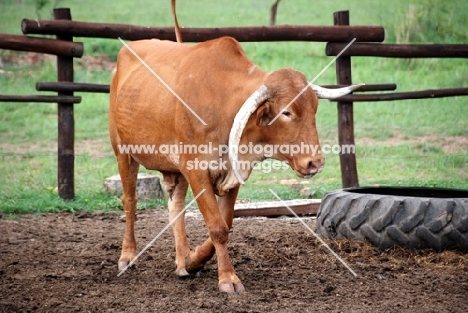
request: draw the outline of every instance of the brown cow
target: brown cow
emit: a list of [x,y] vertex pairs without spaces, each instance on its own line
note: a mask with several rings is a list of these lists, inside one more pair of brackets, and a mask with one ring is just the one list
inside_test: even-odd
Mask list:
[[[183,215],[172,224],[175,239],[177,275],[184,276],[202,269],[205,263],[216,253],[218,262],[219,290],[230,293],[244,291],[244,286],[236,275],[227,251],[228,235],[233,223],[234,207],[240,184],[249,177],[254,164],[268,157],[287,162],[298,176],[308,178],[319,172],[325,161],[322,155],[302,152],[293,154],[276,151],[268,156],[263,153],[238,153],[235,148],[244,145],[272,146],[305,144],[319,146],[315,119],[318,103],[316,93],[308,85],[307,77],[293,69],[287,68],[272,72],[266,72],[257,67],[245,54],[240,44],[234,38],[225,37],[193,45],[157,40],[144,40],[132,42],[119,52],[116,71],[111,82],[109,120],[110,139],[116,156],[123,187],[122,201],[126,217],[126,227],[118,269],[123,269],[136,257],[137,250],[134,232],[134,219],[137,201],[135,189],[140,164],[148,169],[160,171],[164,178],[165,187],[169,195],[168,203],[170,220],[183,211],[187,189],[190,184],[194,195],[199,195],[197,203],[208,229],[209,237],[203,244],[191,250],[186,235]],[[229,146],[229,151],[208,153],[173,151],[165,153],[121,152],[120,145],[151,145],[158,146],[209,145],[216,147]],[[220,165],[213,168],[193,168],[194,161]],[[154,76],[154,72],[186,103],[184,104]],[[350,92],[354,88],[340,89],[332,95],[338,96]],[[318,94],[330,92],[313,86]],[[152,73],[141,61],[146,62]]]

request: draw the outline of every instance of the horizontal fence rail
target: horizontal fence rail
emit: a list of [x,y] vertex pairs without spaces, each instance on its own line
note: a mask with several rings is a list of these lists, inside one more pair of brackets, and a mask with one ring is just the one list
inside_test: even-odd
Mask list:
[[[88,83],[68,82],[36,82],[36,91],[50,91],[61,92],[65,91],[72,92],[83,92],[106,93],[110,93],[110,85],[106,84],[92,84]],[[396,84],[371,84],[362,86],[354,92],[384,91],[396,90],[397,86]],[[347,87],[350,85],[323,85],[320,87],[329,88],[338,88]]]
[[51,103],[56,103],[58,102],[70,104],[77,103],[81,103],[81,97],[75,96],[48,96],[42,95],[44,96],[38,95],[0,95],[0,102],[28,102]]
[[[342,56],[370,56],[379,57],[402,58],[468,58],[468,45],[464,44],[386,44],[364,43],[355,43],[343,52]],[[336,43],[328,43],[326,46],[326,56],[336,56],[345,48],[346,44]]]
[[[356,41],[367,42],[382,42],[385,37],[384,27],[378,26],[300,26],[283,25],[277,26],[230,27],[220,28],[184,28],[180,29],[185,42],[200,42],[225,36],[231,36],[241,42],[286,41],[344,42],[348,42],[356,38]],[[127,40],[156,39],[176,41],[174,27],[147,27],[121,24],[81,22],[62,20],[43,20],[23,19],[21,25],[23,34],[38,34],[69,35],[75,37],[114,38],[121,38]]]
[[11,50],[35,52],[63,56],[75,57],[78,58],[82,57],[84,49],[82,43],[78,42],[71,42],[59,40],[27,36],[4,34],[0,34],[0,49],[7,49]]
[[370,94],[355,95],[355,94],[348,95],[335,99],[330,100],[332,101],[357,102],[382,101],[408,100],[415,99],[439,98],[443,97],[468,96],[468,88],[452,88],[450,89],[433,89],[417,91],[404,92],[392,93]]
[[86,83],[64,82],[36,82],[36,90],[41,91],[72,92],[83,92],[106,93],[110,93],[110,85],[106,84],[94,84]]

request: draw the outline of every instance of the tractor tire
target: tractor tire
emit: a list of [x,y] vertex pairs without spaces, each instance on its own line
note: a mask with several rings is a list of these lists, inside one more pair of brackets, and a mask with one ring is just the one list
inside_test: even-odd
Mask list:
[[438,251],[453,249],[468,252],[468,190],[433,188],[403,187],[370,187],[366,188],[352,188],[334,191],[326,194],[322,201],[317,217],[317,230],[322,237],[330,239],[338,239],[365,240],[383,250],[396,246],[400,246],[411,249],[432,249]]

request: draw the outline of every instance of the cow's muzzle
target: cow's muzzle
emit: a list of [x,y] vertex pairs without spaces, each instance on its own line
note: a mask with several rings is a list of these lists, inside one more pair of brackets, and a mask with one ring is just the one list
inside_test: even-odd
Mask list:
[[315,175],[321,172],[324,166],[324,159],[322,158],[318,160],[313,160],[309,158],[304,158],[306,159],[298,160],[297,162],[293,162],[292,167],[298,176],[302,178],[310,178]]

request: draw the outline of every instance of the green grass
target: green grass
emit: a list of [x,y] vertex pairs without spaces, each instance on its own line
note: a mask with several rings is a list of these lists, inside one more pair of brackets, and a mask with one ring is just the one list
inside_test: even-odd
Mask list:
[[[56,194],[56,166],[57,110],[55,104],[15,103],[0,103],[0,213],[78,211],[82,209],[106,211],[120,207],[120,200],[103,192],[102,181],[117,172],[116,162],[111,150],[107,132],[108,94],[81,94],[83,101],[75,106],[76,151],[75,170],[76,201],[61,201]],[[468,155],[467,150],[468,108],[466,96],[449,98],[390,102],[354,103],[354,113],[358,168],[361,185],[405,185],[468,188]],[[466,30],[468,5],[467,1],[405,0],[317,1],[298,0],[293,2],[280,2],[277,19],[277,24],[332,25],[334,11],[350,9],[351,25],[383,25],[386,31],[386,43],[402,42],[468,43],[468,34]],[[399,91],[441,88],[467,87],[468,64],[466,59],[417,59],[353,58],[353,81],[369,83],[396,83]],[[88,0],[61,0],[60,7],[71,7],[73,19],[79,21],[133,24],[147,26],[173,26],[168,0],[150,0],[99,2]],[[273,1],[188,1],[178,0],[178,15],[180,24],[187,27],[266,25],[269,20],[269,8]],[[332,58],[325,56],[324,43],[281,42],[277,43],[243,43],[247,55],[263,69],[272,70],[284,67],[292,67],[305,73],[311,80]],[[278,182],[283,179],[296,179],[312,190],[314,198],[320,198],[327,192],[341,187],[339,156],[328,155],[323,173],[308,181],[299,180],[291,170],[282,170],[265,173],[255,170],[238,198],[253,200],[275,199],[268,189],[272,188],[283,199],[299,198],[300,193]],[[5,72],[0,74],[0,94],[37,94],[34,86],[37,81],[56,81],[55,58],[50,56],[32,65],[21,60],[29,58],[27,54],[0,50]],[[13,1],[0,0],[0,28],[2,33],[21,34],[20,24],[22,18],[37,18],[33,0],[27,0],[21,5]],[[336,144],[337,140],[336,103],[321,99],[317,119],[321,143]],[[93,66],[83,60],[75,60],[75,82],[110,83],[111,71]],[[109,55],[113,60],[122,45],[119,41],[107,39],[76,38],[85,43],[85,56]],[[317,84],[335,84],[335,71],[333,65],[317,80]],[[140,208],[166,206],[166,199],[141,203]],[[39,12],[42,18],[51,18],[52,0],[48,5]]]

